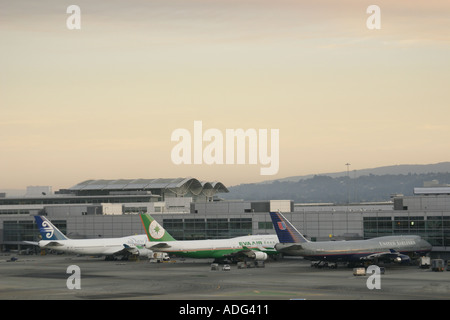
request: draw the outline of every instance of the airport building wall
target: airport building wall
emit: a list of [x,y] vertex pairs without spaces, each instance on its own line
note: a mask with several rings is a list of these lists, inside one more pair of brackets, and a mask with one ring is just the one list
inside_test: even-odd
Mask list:
[[[366,239],[380,236],[408,234],[416,234],[422,236],[433,245],[433,253],[446,255],[450,253],[450,211],[435,211],[426,213],[419,211],[399,211],[390,211],[366,212],[335,211],[287,212],[283,213],[301,233],[313,241]],[[177,239],[182,240],[209,239],[217,239],[252,234],[275,234],[268,212],[242,212],[218,211],[214,213],[155,213],[151,214]],[[58,214],[48,217],[60,230],[71,238],[100,238],[119,237],[145,233],[138,214],[106,215],[64,215]],[[0,220],[0,235],[2,251],[30,248],[22,241],[39,241],[39,234],[33,216],[15,215],[1,215]]]
[[[439,254],[450,254],[450,229],[448,225],[450,221],[450,212],[442,213],[441,218],[437,216],[420,217],[415,211],[408,216],[396,217],[393,213],[383,216],[370,214],[363,217],[359,214],[353,213],[323,213],[317,214],[292,212],[285,214],[297,229],[313,241],[338,240],[353,240],[386,235],[417,234],[422,236],[433,245],[433,251]],[[201,216],[190,214],[154,214],[155,218],[176,238],[180,240],[209,239],[227,238],[236,236],[252,234],[275,234],[268,213],[252,213],[247,215],[237,214],[210,214]],[[123,215],[121,216],[100,216],[56,217],[51,220],[59,229],[71,238],[99,238],[118,237],[145,233],[138,215]],[[24,245],[23,241],[36,241],[40,239],[33,217],[2,217],[2,228],[0,234],[2,241],[1,247],[2,251],[23,249],[31,246]],[[424,226],[420,229],[410,227],[412,222]]]
[[419,196],[415,196],[401,197],[397,199],[398,203],[396,206],[396,210],[404,210],[421,211],[434,210],[432,211],[439,210],[448,210],[450,207],[450,196],[446,195],[431,195]]
[[295,204],[289,200],[255,201],[202,201],[188,197],[168,197],[164,200],[151,194],[135,194],[131,191],[103,195],[50,195],[38,197],[6,198],[0,199],[0,247],[2,251],[29,248],[23,241],[39,241],[39,234],[33,216],[37,214],[44,214],[63,232],[71,238],[119,237],[145,233],[138,213],[149,212],[177,239],[182,240],[226,238],[251,234],[275,234],[268,211],[280,210],[298,230],[313,241],[364,239],[387,235],[416,234],[421,236],[433,245],[433,253],[445,255],[450,254],[450,195],[440,194],[421,194],[410,197],[396,196],[392,202],[338,205],[332,204]]

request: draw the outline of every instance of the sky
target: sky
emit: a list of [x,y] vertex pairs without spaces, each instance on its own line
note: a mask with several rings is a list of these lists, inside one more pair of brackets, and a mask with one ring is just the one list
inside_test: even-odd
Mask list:
[[[450,111],[450,1],[387,1],[345,0],[341,1],[251,0],[242,1],[224,0],[145,0],[74,0],[10,1],[0,0],[0,189],[21,189],[33,185],[49,185],[54,189],[67,188],[87,179],[114,179],[194,177],[206,181],[220,181],[228,186],[300,175],[345,171],[349,162],[352,170],[399,164],[424,164],[450,161]],[[262,162],[238,164],[175,164],[172,152],[180,141],[171,141],[172,133],[181,128],[190,133],[193,151],[195,121],[201,121],[203,133],[211,128],[225,136],[228,129],[279,130],[279,139],[268,142],[278,145],[278,169],[274,175],[261,175]],[[373,3],[380,7],[380,29],[369,29],[365,23],[372,14],[365,11]],[[65,22],[73,16],[66,10],[73,3],[80,8],[80,29],[70,30]],[[211,142],[203,141],[200,147],[203,151]],[[225,140],[221,151],[227,152]]]

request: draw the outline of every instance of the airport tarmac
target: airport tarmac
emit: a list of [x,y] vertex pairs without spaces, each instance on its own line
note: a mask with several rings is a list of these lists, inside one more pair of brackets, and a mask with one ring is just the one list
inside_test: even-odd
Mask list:
[[[130,261],[106,261],[102,258],[82,257],[64,255],[30,256],[17,256],[18,261],[9,261],[12,256],[0,256],[0,300],[49,300],[117,299],[176,300],[290,300],[295,299],[318,300],[383,300],[450,299],[450,271],[434,272],[429,269],[420,269],[415,266],[402,266],[394,265],[386,268],[385,274],[380,275],[380,289],[368,289],[367,284],[368,276],[354,276],[352,268],[324,269],[312,268],[309,261],[298,259],[286,259],[266,262],[265,268],[238,269],[236,265],[231,265],[230,271],[211,270],[211,261],[199,260],[192,260],[158,263],[151,263],[146,260]],[[78,266],[80,271],[80,289],[67,289],[67,279],[75,274],[66,271],[70,265]]]

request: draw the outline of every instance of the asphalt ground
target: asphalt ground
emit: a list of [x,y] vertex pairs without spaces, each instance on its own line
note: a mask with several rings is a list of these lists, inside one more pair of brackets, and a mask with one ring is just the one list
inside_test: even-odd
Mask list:
[[[368,282],[375,283],[371,275],[354,276],[352,268],[322,269],[312,268],[310,262],[298,259],[285,259],[278,261],[267,261],[264,268],[239,269],[232,263],[230,271],[211,270],[211,261],[190,259],[159,263],[151,263],[146,260],[128,261],[106,261],[102,258],[63,255],[29,256],[17,256],[17,261],[10,261],[12,256],[0,256],[0,300],[129,300],[186,300],[190,301],[211,300],[346,300],[450,300],[450,271],[434,272],[429,269],[420,269],[416,266],[403,266],[393,265],[385,267],[385,272],[377,279],[380,289],[368,289]],[[75,266],[76,271],[68,270],[69,266]]]

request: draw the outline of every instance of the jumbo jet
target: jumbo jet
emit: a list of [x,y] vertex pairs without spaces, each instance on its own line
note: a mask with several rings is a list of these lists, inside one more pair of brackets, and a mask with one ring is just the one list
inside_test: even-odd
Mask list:
[[308,240],[279,212],[269,212],[278,237],[279,242],[275,247],[277,251],[287,255],[296,256],[301,256],[308,260],[318,261],[323,263],[330,262],[332,267],[336,267],[338,262],[358,263],[383,261],[399,263],[409,263],[411,260],[409,255],[424,255],[432,250],[432,246],[426,241],[419,236],[413,235],[389,236],[380,237],[364,240],[338,241],[330,241],[312,242]]
[[273,246],[279,241],[276,235],[258,235],[244,236],[227,239],[197,240],[175,240],[150,214],[141,214],[141,219],[149,240],[146,244],[146,248],[156,252],[163,252],[177,256],[195,258],[213,258],[217,261],[222,261],[227,260],[236,261],[250,259],[256,261],[263,261],[267,259],[269,255],[278,254]]
[[34,216],[36,222],[38,226],[42,239],[38,242],[31,242],[27,241],[27,243],[37,245],[41,248],[54,250],[54,251],[85,255],[104,255],[108,261],[117,256],[127,257],[131,255],[139,255],[147,256],[152,253],[144,247],[147,240],[146,234],[116,238],[75,239],[70,239],[65,235],[44,216]]

